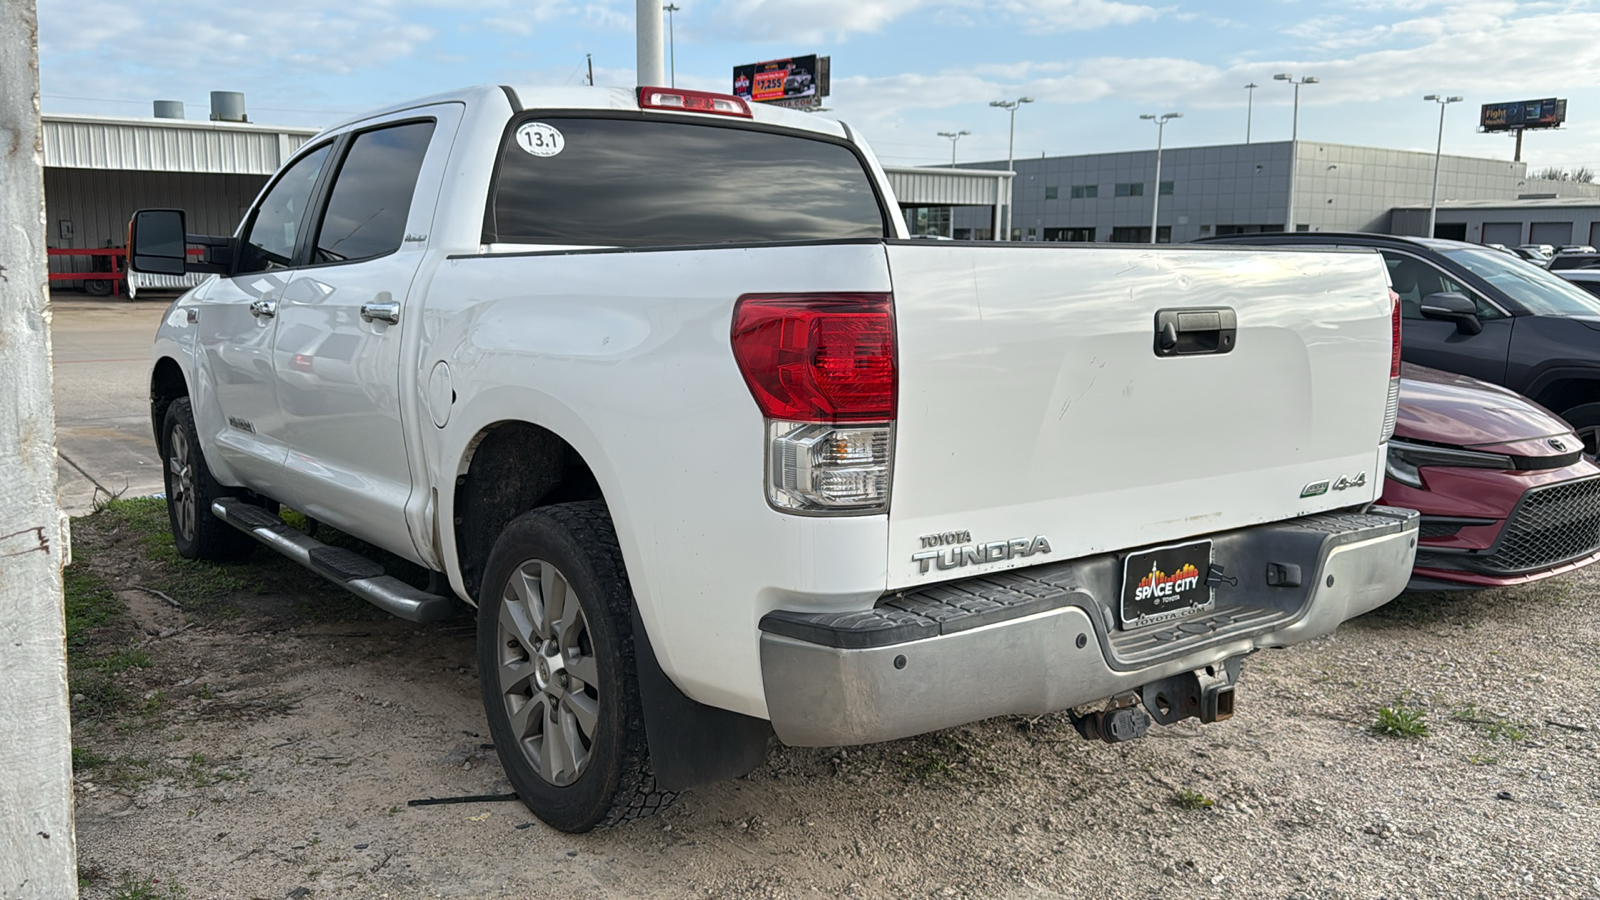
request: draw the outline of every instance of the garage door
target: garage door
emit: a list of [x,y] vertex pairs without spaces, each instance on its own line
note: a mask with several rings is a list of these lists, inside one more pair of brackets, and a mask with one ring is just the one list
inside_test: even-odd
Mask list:
[[1486,244],[1500,244],[1510,247],[1515,247],[1521,244],[1522,226],[1521,222],[1497,223],[1491,223],[1485,222],[1482,227],[1482,242]]
[[1529,242],[1535,244],[1548,244],[1558,247],[1572,244],[1572,224],[1568,222],[1543,222],[1530,225],[1530,233]]

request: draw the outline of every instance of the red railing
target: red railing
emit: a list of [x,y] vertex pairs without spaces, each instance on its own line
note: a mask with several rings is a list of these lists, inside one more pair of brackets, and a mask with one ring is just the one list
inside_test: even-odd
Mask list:
[[48,276],[51,281],[65,280],[70,281],[93,281],[108,280],[112,281],[111,296],[120,296],[126,252],[124,248],[47,248],[48,257],[73,256],[110,257],[110,271],[58,272],[51,271]]

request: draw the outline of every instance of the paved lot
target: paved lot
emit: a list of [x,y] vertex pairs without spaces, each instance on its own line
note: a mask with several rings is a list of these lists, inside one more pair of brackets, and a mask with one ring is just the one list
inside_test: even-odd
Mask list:
[[60,505],[74,516],[90,512],[96,497],[119,494],[130,497],[157,493],[164,489],[160,464],[153,441],[148,413],[148,370],[151,339],[170,301],[163,297],[130,302],[125,298],[91,298],[81,294],[58,292],[52,295],[52,330]]

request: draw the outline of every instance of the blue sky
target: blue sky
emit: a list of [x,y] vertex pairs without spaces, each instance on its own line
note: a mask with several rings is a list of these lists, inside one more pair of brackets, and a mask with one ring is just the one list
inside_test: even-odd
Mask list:
[[[1437,92],[1466,97],[1447,111],[1445,152],[1511,158],[1510,138],[1475,133],[1479,103],[1557,96],[1569,98],[1568,129],[1528,135],[1523,156],[1531,165],[1600,166],[1600,13],[1591,2],[1515,2],[1511,0],[1303,0],[1155,3],[1102,0],[675,0],[676,67],[679,86],[728,91],[733,65],[812,52],[832,56],[832,114],[860,128],[886,163],[912,165],[948,161],[950,144],[936,132],[970,130],[957,149],[961,160],[1005,158],[1007,115],[987,102],[1026,95],[1037,100],[1017,113],[1016,152],[1019,158],[1153,147],[1155,129],[1139,113],[1183,112],[1165,133],[1169,147],[1234,142],[1245,139],[1247,82],[1256,82],[1253,138],[1288,139],[1292,88],[1271,78],[1280,71],[1322,80],[1301,90],[1302,139],[1432,150],[1439,110],[1421,96]],[[244,91],[253,121],[318,126],[366,108],[473,83],[580,84],[586,52],[593,55],[598,85],[634,84],[633,3],[626,0],[372,0],[346,5],[310,0],[241,4],[171,0],[39,0],[43,110],[149,116],[151,99],[182,99],[191,118],[205,117],[209,89]]]

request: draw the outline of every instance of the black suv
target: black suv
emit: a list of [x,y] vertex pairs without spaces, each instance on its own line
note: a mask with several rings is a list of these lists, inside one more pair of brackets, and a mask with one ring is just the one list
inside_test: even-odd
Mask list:
[[1206,242],[1245,245],[1364,248],[1378,251],[1387,262],[1394,290],[1400,295],[1403,320],[1402,353],[1403,360],[1507,386],[1561,415],[1578,431],[1591,455],[1600,436],[1600,299],[1542,268],[1504,252],[1480,245],[1449,240],[1356,233],[1266,233],[1201,239]]

